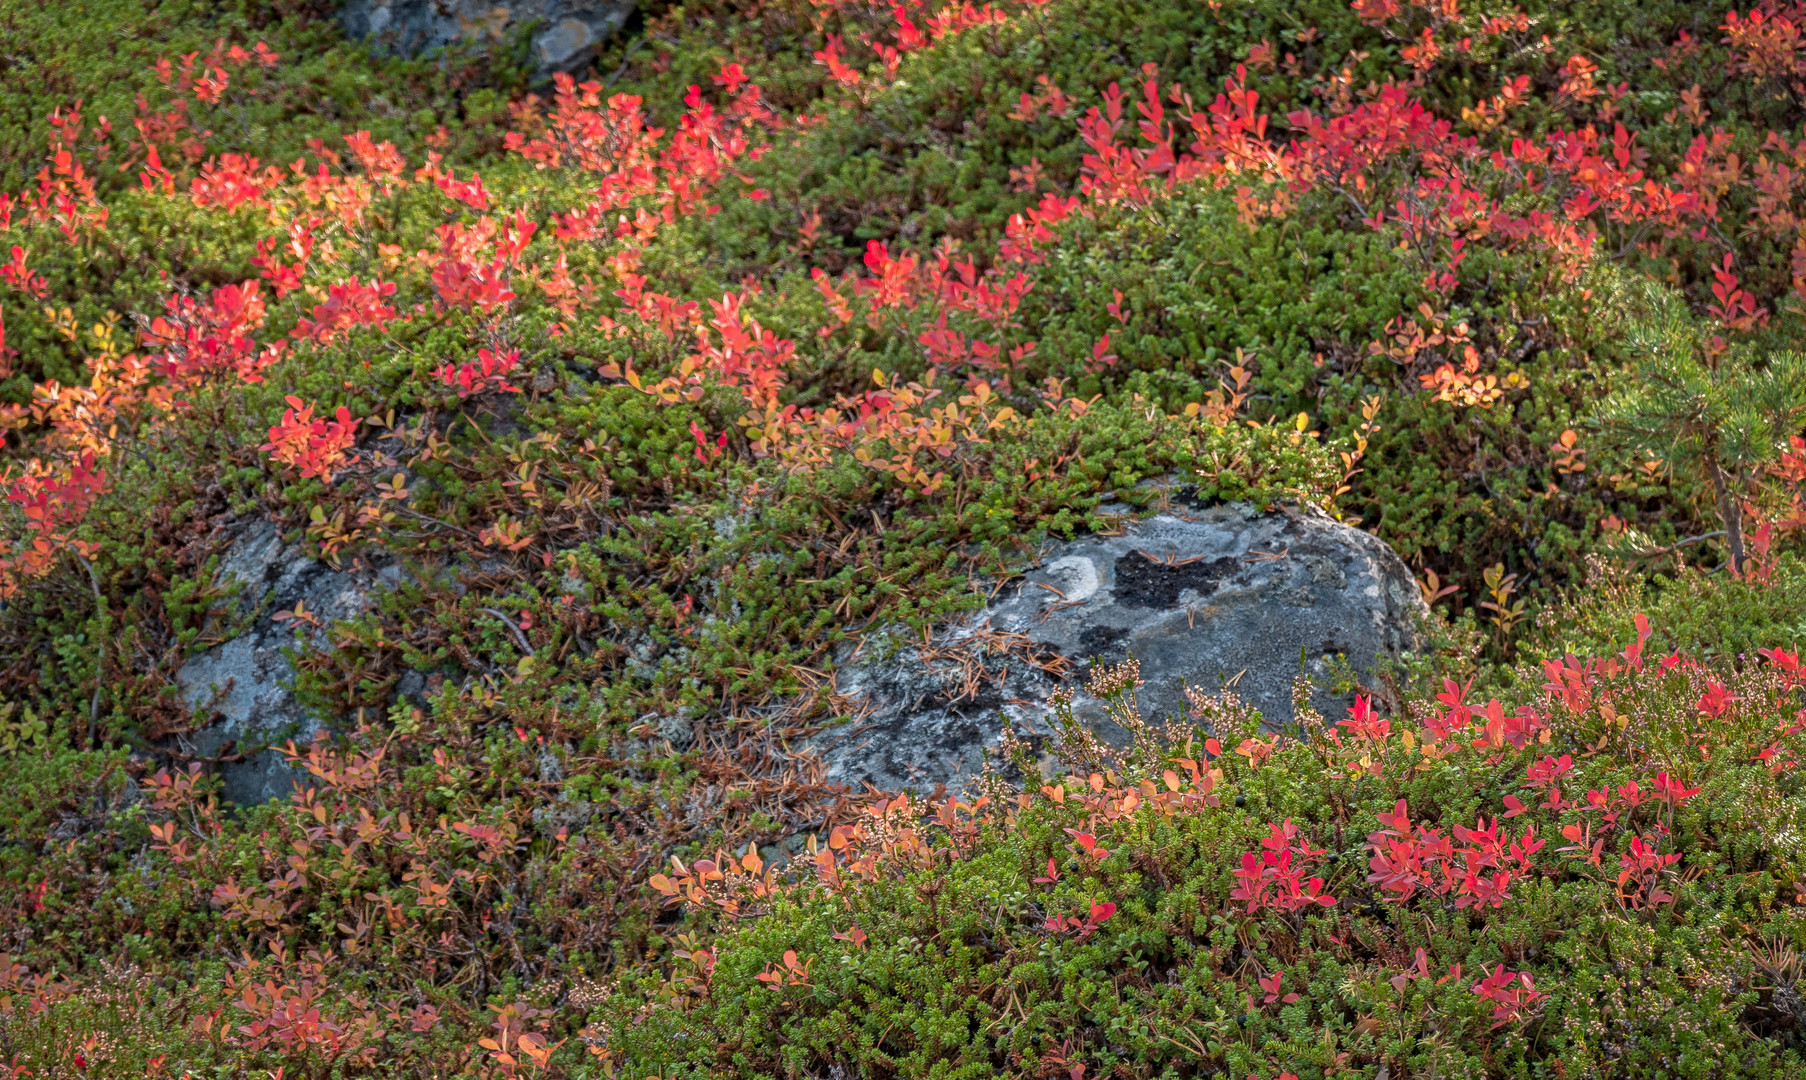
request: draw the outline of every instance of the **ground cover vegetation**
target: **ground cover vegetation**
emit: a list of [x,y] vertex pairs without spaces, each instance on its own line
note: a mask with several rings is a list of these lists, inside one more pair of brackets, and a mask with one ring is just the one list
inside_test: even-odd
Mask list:
[[[341,41],[325,3],[89,1],[0,7],[0,340],[7,491],[0,610],[0,1064],[10,1076],[1386,1076],[1799,1076],[1806,891],[1799,782],[1806,381],[1797,347],[1806,310],[1806,8],[1650,2],[1482,6],[1446,1],[651,4],[590,74],[534,85],[520,35],[413,61]],[[848,714],[827,677],[836,647],[879,625],[931,636],[1057,537],[1100,525],[1104,501],[1150,508],[1178,495],[1314,505],[1377,532],[1422,575],[1434,648],[1374,677],[1351,713],[1272,731],[1226,693],[1195,692],[1187,717],[1139,717],[1133,665],[1089,674],[1137,738],[1112,749],[1068,723],[1052,773],[1007,760],[974,791],[879,797],[826,785],[800,740]],[[183,660],[242,630],[246,602],[216,569],[236,526],[269,517],[331,565],[399,559],[403,584],[351,621],[290,609],[298,693],[334,733],[287,750],[311,787],[263,807],[221,805],[218,765],[181,749],[202,722],[173,679]],[[420,700],[394,693],[404,671],[432,675]]]

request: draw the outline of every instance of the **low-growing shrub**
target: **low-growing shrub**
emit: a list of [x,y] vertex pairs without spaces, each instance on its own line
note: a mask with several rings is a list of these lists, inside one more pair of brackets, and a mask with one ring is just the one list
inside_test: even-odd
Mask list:
[[1445,1076],[1793,1076],[1803,1067],[1794,989],[1803,937],[1803,802],[1795,763],[1806,727],[1798,652],[1771,650],[1761,665],[1740,669],[1647,651],[1653,628],[1638,618],[1633,642],[1611,657],[1549,661],[1544,693],[1518,705],[1468,699],[1456,684],[1389,721],[1360,699],[1347,717],[1271,733],[1231,697],[1191,693],[1192,713],[1157,730],[1137,718],[1133,666],[1095,673],[1088,688],[1129,721],[1131,746],[1103,747],[1070,721],[1051,749],[1056,766],[1044,780],[1025,751],[1018,759],[1031,778],[930,804],[904,797],[877,803],[778,868],[749,851],[675,863],[651,883],[720,936],[679,950],[655,974],[627,977],[589,1030],[597,1054],[621,1075],[862,1076],[1331,1076],[1350,1070]]
[[[821,1075],[1617,1075],[1798,1074],[1793,682],[1806,464],[1797,411],[1740,415],[1783,390],[1804,296],[1806,8],[1530,1],[1521,12],[1392,0],[650,4],[592,71],[527,90],[529,28],[407,61],[350,44],[314,0],[0,2],[0,782],[0,1068],[34,1076]],[[1435,648],[1377,676],[1391,705],[1276,735],[1226,699],[1119,752],[1066,732],[1053,777],[1024,757],[952,804],[866,800],[822,781],[807,738],[859,708],[834,693],[832,656],[874,626],[934,636],[1061,537],[1163,505],[1182,488],[1202,499],[1313,503],[1374,530],[1420,572]],[[330,735],[290,750],[304,790],[265,806],[222,806],[220,773],[255,744],[199,753],[182,665],[267,615],[295,628],[291,689]],[[355,619],[272,611],[221,573],[235,537],[267,520],[329,569],[384,563],[400,581]],[[1720,418],[1751,434],[1729,456],[1659,435],[1707,439]],[[1645,392],[1678,371],[1685,394]]]

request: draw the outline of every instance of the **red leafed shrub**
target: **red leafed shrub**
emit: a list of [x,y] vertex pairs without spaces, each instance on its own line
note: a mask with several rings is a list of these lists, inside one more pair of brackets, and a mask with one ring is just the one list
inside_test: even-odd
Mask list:
[[[1571,629],[1537,610],[1573,552],[1611,547],[1624,566],[1670,568],[1711,549],[1701,509],[1748,523],[1749,550],[1714,577],[1676,568],[1674,590],[1783,606],[1806,514],[1806,453],[1783,362],[1806,298],[1801,7],[1483,12],[1451,0],[1122,4],[815,1],[809,12],[681,5],[656,13],[606,85],[565,77],[501,110],[511,74],[448,55],[413,79],[291,36],[307,61],[287,72],[266,43],[197,42],[105,94],[116,120],[63,103],[23,153],[0,154],[6,373],[0,763],[29,796],[1,811],[0,938],[0,1050],[34,1029],[50,1041],[6,1068],[44,1073],[650,1075],[1646,1075],[1685,1061],[1743,1076],[1799,1072],[1797,768],[1806,733],[1796,641],[1709,653],[1640,617],[1626,649],[1542,648]],[[1164,728],[1136,712],[1132,663],[1088,682],[1127,737],[1106,745],[1056,697],[1057,730],[1007,738],[972,789],[872,798],[828,784],[806,745],[838,713],[831,652],[900,618],[961,709],[1038,717],[1038,704],[988,696],[1003,666],[1068,667],[995,627],[950,642],[944,628],[1056,531],[1117,529],[1097,500],[1163,506],[1175,475],[1202,501],[1365,498],[1456,622],[1434,625],[1437,647],[1363,678],[1346,715],[1324,720],[1301,684],[1296,725],[1261,725],[1233,695],[1198,691]],[[211,709],[176,672],[232,628],[212,559],[255,516],[302,528],[320,556],[427,568],[360,618],[331,623],[302,600],[269,618],[320,631],[292,661],[298,699],[336,734],[287,755],[304,785],[273,806],[229,812],[218,783],[261,751],[196,738]],[[1635,275],[1674,281],[1702,370],[1769,372],[1776,420],[1688,487],[1669,444],[1634,453],[1595,437],[1598,397],[1644,373]],[[162,1056],[105,1058],[85,993],[119,1016],[174,1018],[132,1039]],[[156,1000],[106,997],[112,955],[154,968]],[[27,66],[56,94],[84,78],[46,35]],[[1461,647],[1476,616],[1497,630],[1483,659]],[[1615,585],[1576,600],[1631,604]]]
[[490,207],[490,198],[482,183],[480,176],[473,172],[468,181],[456,181],[450,171],[446,171],[436,178],[436,184],[448,197],[465,204],[478,211],[487,211]]
[[1472,988],[1473,993],[1493,1004],[1492,1014],[1495,1028],[1513,1024],[1521,1024],[1530,1017],[1535,1006],[1548,995],[1536,990],[1533,976],[1528,972],[1511,972],[1501,963],[1493,972],[1475,983]]
[[55,533],[81,520],[95,499],[107,489],[106,471],[97,468],[95,455],[87,453],[73,463],[66,477],[29,472],[8,484],[6,499],[22,508],[27,529],[47,535]]
[[10,467],[0,478],[8,502],[18,507],[24,519],[25,535],[8,550],[0,554],[0,599],[15,593],[25,579],[39,578],[52,570],[64,552],[72,552],[85,561],[92,559],[97,545],[75,538],[72,531],[81,523],[96,500],[108,490],[109,480],[105,470],[98,467],[96,455],[90,450],[71,461],[64,471],[57,471],[35,459],[27,464],[22,475],[13,478]]
[[1372,872],[1367,880],[1398,896],[1390,898],[1403,903],[1422,889],[1436,896],[1456,895],[1456,907],[1476,905],[1504,906],[1514,876],[1529,872],[1533,857],[1544,845],[1531,825],[1515,840],[1502,830],[1498,819],[1480,818],[1473,829],[1457,824],[1451,827],[1452,838],[1443,836],[1439,830],[1413,825],[1402,798],[1391,813],[1378,815],[1382,825],[1388,826],[1368,836]]
[[1752,9],[1746,14],[1739,13],[1734,7],[1726,13],[1721,28],[1725,33],[1723,43],[1729,46],[1734,58],[1734,69],[1757,79],[1781,82],[1806,76],[1806,34],[1802,28],[1806,20],[1806,8],[1799,4],[1783,5],[1777,3]]
[[318,477],[325,483],[331,484],[334,473],[351,460],[348,453],[354,444],[359,424],[345,406],[339,406],[332,418],[314,418],[314,406],[294,396],[285,398],[289,406],[279,423],[269,428],[269,441],[260,448],[269,452],[275,461],[297,468],[302,478]]
[[519,353],[515,350],[493,350],[485,348],[479,349],[476,361],[459,364],[447,363],[434,373],[444,385],[456,391],[460,399],[488,391],[520,392],[519,388],[507,382],[507,377],[519,363]]
[[[1759,753],[1780,723],[1789,748],[1800,741],[1797,665],[1788,650],[1769,650],[1764,670],[1714,671],[1693,660],[1641,664],[1641,647],[1662,628],[1636,620],[1637,642],[1617,657],[1564,660],[1562,670],[1583,672],[1584,698],[1571,680],[1551,681],[1542,693],[1553,710],[1522,740],[1473,736],[1480,717],[1503,722],[1504,705],[1469,709],[1464,687],[1388,716],[1364,699],[1339,726],[1327,724],[1304,704],[1301,728],[1271,735],[1261,762],[1222,748],[1253,737],[1257,719],[1230,695],[1192,694],[1193,715],[1209,733],[1169,720],[1164,743],[1133,705],[1134,664],[1095,672],[1087,688],[1133,736],[1115,749],[1065,719],[1044,748],[1063,776],[1018,787],[993,776],[974,802],[885,800],[809,845],[806,872],[752,877],[711,862],[683,883],[654,882],[675,903],[734,916],[710,954],[710,984],[686,991],[682,1010],[648,1007],[661,984],[646,983],[607,1012],[612,1059],[633,1066],[725,1042],[761,1059],[803,1042],[817,1063],[833,1060],[847,1025],[864,1028],[839,1002],[879,1010],[941,994],[954,1014],[985,999],[978,971],[1060,970],[1057,987],[1093,1004],[1059,1022],[1030,1015],[1009,1034],[977,1031],[956,1052],[1005,1062],[1024,1030],[1067,1063],[1062,1023],[1117,1025],[1128,1059],[1157,1068],[1204,1059],[1235,1075],[1270,1074],[1315,1052],[1327,1030],[1348,1047],[1375,1033],[1369,1015],[1408,1025],[1400,1045],[1429,1046],[1421,1018],[1436,1015],[1435,1044],[1466,1061],[1576,1052],[1577,1041],[1556,1033],[1596,1015],[1614,959],[1547,947],[1581,933],[1615,943],[1660,941],[1682,968],[1721,948],[1691,935],[1692,921],[1753,896],[1794,910],[1806,891],[1754,867],[1775,853],[1770,839],[1752,834],[1727,875],[1722,846],[1753,823],[1702,804],[1708,793],[1753,784],[1793,807]],[[1671,996],[1639,1029],[1674,1046],[1676,1020],[1743,1008],[1726,992],[1701,989]],[[1250,1032],[1249,1044],[1188,1043],[1172,1036],[1201,1001],[1232,1001],[1246,1011],[1218,1022]],[[1714,684],[1739,701],[1739,709],[1702,717],[1695,699]],[[750,987],[802,984],[803,955],[814,996],[777,1000]],[[1771,1045],[1745,1033],[1734,1054],[1762,1061]],[[1351,768],[1335,733],[1360,746],[1373,767]],[[1006,735],[1005,748],[1031,777],[1037,759]],[[1335,852],[1306,841],[1305,830],[1349,844]],[[946,950],[916,948],[938,925]],[[1550,851],[1544,831],[1581,840]],[[784,1035],[765,1034],[783,1011]],[[834,931],[853,919],[860,936]]]
[[216,207],[229,212],[243,206],[263,206],[265,195],[283,182],[283,171],[275,166],[264,166],[256,157],[227,154],[203,164],[198,176],[191,183],[189,194],[195,206],[201,208]]
[[1112,902],[1092,903],[1085,918],[1081,919],[1075,916],[1050,915],[1045,924],[1049,932],[1058,933],[1076,932],[1077,937],[1082,939],[1091,935],[1105,922],[1114,917],[1118,906]]
[[328,301],[312,308],[312,319],[304,317],[297,320],[292,336],[298,340],[307,340],[321,345],[330,344],[335,337],[354,326],[366,326],[381,329],[397,316],[396,309],[383,302],[397,292],[394,283],[374,281],[367,285],[361,284],[354,275],[346,281],[328,286]]
[[1299,838],[1297,828],[1289,818],[1282,824],[1270,826],[1268,835],[1261,842],[1262,851],[1244,853],[1234,874],[1241,883],[1230,894],[1230,900],[1246,901],[1248,915],[1256,914],[1267,907],[1292,913],[1311,906],[1332,907],[1338,902],[1334,896],[1322,894],[1324,879],[1318,875],[1304,879],[1325,851],[1311,849],[1307,842]]
[[42,275],[28,267],[27,262],[29,254],[25,248],[14,244],[11,249],[11,259],[4,266],[0,266],[0,281],[6,282],[9,286],[34,298],[43,299],[48,293],[48,287]]
[[166,302],[165,314],[154,318],[142,336],[143,345],[171,383],[178,386],[198,386],[229,375],[246,382],[261,382],[263,371],[282,357],[284,342],[261,346],[251,334],[265,325],[266,309],[257,281],[248,281],[235,285],[224,285],[212,291],[204,302],[190,296],[171,296]]

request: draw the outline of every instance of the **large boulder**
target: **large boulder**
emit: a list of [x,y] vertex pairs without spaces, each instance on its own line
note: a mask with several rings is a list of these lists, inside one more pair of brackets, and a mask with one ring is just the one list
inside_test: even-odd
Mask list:
[[[895,631],[868,635],[856,650],[839,658],[835,690],[858,703],[859,719],[819,740],[828,780],[884,789],[955,787],[981,770],[985,748],[994,748],[1006,719],[1020,737],[1052,734],[1048,698],[1061,686],[1079,687],[1090,663],[1137,659],[1143,682],[1137,694],[1145,718],[1182,715],[1187,685],[1213,693],[1228,686],[1273,726],[1293,719],[1292,688],[1301,668],[1327,682],[1342,657],[1356,673],[1370,672],[1379,656],[1396,656],[1415,647],[1424,603],[1410,572],[1383,541],[1315,512],[1286,509],[1265,513],[1235,504],[1165,513],[1126,524],[1118,535],[1093,535],[1054,545],[1029,572],[1007,584],[985,609],[960,625],[938,629],[928,643]],[[1081,691],[1075,709],[1107,741],[1121,742],[1127,734]],[[1337,715],[1348,701],[1320,688],[1312,704],[1327,715]]]
[[[332,620],[355,616],[368,608],[376,591],[395,580],[397,567],[338,570],[308,558],[297,545],[287,544],[275,525],[260,521],[247,528],[224,549],[218,578],[240,585],[239,612],[251,619],[249,627],[232,639],[187,659],[176,675],[184,700],[207,717],[195,731],[181,737],[180,750],[199,757],[224,759],[220,767],[225,799],[243,806],[289,795],[299,775],[272,746],[289,739],[305,744],[321,727],[320,721],[303,710],[290,689],[294,674],[284,649],[295,645],[297,627],[318,637]],[[279,612],[293,612],[298,603],[319,622],[277,620]]]
[[621,30],[635,9],[633,0],[370,0],[347,0],[339,15],[348,35],[401,55],[414,56],[461,41],[482,45],[501,43],[520,27],[531,25],[533,60],[541,78],[556,72],[576,72],[594,60],[599,46]]

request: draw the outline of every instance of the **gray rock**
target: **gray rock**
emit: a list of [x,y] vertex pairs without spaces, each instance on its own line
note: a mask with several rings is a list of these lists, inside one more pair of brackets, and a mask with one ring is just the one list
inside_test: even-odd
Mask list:
[[532,25],[533,60],[542,79],[555,72],[575,72],[595,59],[598,46],[618,32],[636,8],[631,0],[452,0],[347,0],[339,15],[349,37],[368,40],[379,48],[411,57],[461,41],[482,45],[501,43],[522,26]]
[[[1137,693],[1143,716],[1153,721],[1184,714],[1183,687],[1194,686],[1213,693],[1228,685],[1272,726],[1293,719],[1292,688],[1303,655],[1308,674],[1325,676],[1338,655],[1365,674],[1380,655],[1394,656],[1417,646],[1417,622],[1426,609],[1408,569],[1381,540],[1313,511],[1257,513],[1247,506],[1227,505],[1196,511],[1177,511],[1128,524],[1122,535],[1094,535],[1055,545],[1032,571],[1013,581],[966,624],[937,631],[930,646],[895,632],[868,635],[855,654],[837,658],[836,691],[860,703],[865,712],[855,723],[818,739],[828,780],[883,789],[955,787],[981,770],[984,748],[995,748],[1005,719],[1024,738],[1053,734],[1047,700],[1057,688],[1080,685],[1091,662],[1139,661],[1143,682]],[[1106,740],[1121,744],[1127,735],[1080,689],[1075,710]],[[1327,716],[1339,716],[1349,702],[1320,689],[1312,704]]]
[[[187,660],[176,674],[185,701],[193,708],[217,714],[215,721],[182,738],[184,752],[214,758],[231,743],[233,754],[289,739],[305,744],[322,726],[302,709],[288,687],[294,675],[282,648],[295,644],[295,623],[274,621],[274,612],[291,611],[300,602],[324,624],[364,612],[376,590],[386,584],[393,571],[337,570],[307,558],[297,546],[285,544],[275,525],[261,521],[249,527],[226,548],[218,575],[241,583],[240,610],[260,612],[247,631]],[[225,799],[245,806],[287,796],[303,773],[290,768],[276,749],[263,749],[240,761],[221,764]]]

